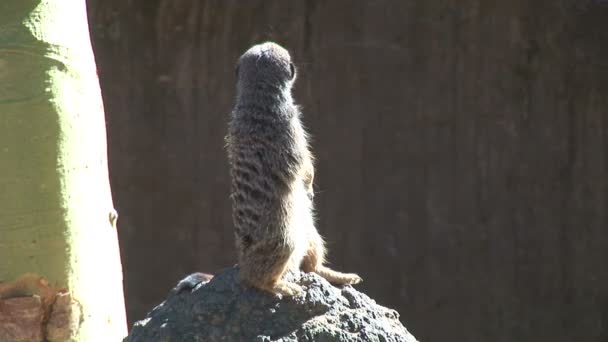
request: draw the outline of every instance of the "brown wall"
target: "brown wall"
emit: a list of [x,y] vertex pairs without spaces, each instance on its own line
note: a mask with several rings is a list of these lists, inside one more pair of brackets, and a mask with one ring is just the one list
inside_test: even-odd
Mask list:
[[399,309],[405,324],[421,341],[608,341],[608,40],[608,2],[603,0],[425,1],[315,1],[89,0],[91,28],[107,114],[111,176],[115,202],[120,214],[120,233],[129,319],[142,318],[180,277],[191,271],[214,272],[235,262],[228,196],[228,171],[222,142],[234,95],[234,62],[251,44],[272,39],[288,47],[300,68],[295,98],[303,105],[305,121],[313,136],[317,160],[319,229],[329,242],[331,262],[339,269],[358,272],[366,281],[359,287],[382,304]]

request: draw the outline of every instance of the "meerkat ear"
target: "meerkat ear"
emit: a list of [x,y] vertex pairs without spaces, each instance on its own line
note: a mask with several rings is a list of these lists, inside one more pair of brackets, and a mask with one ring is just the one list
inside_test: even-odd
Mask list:
[[239,73],[239,69],[240,65],[238,63],[235,68],[235,75],[238,80]]
[[293,63],[290,63],[290,70],[291,74],[290,75],[290,79],[292,80],[294,79],[296,75],[296,71],[295,67]]

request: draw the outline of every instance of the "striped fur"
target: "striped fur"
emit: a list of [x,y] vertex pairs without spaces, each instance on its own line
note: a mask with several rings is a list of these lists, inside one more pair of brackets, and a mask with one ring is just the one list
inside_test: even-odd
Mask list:
[[308,144],[308,139],[300,120],[300,110],[293,102],[291,94],[292,83],[295,79],[295,69],[286,50],[274,43],[264,43],[250,48],[239,60],[237,68],[237,93],[236,104],[232,112],[226,139],[232,183],[233,216],[237,249],[239,254],[240,279],[250,285],[271,292],[286,295],[294,295],[302,291],[299,285],[282,280],[282,275],[287,270],[301,268],[308,272],[316,272],[333,282],[341,284],[354,284],[362,279],[356,275],[339,273],[324,266],[325,250],[323,242],[314,225],[312,191],[314,173],[313,160]]

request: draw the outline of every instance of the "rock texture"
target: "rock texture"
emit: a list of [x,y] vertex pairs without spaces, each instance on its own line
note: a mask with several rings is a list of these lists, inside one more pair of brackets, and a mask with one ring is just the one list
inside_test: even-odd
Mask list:
[[285,276],[305,287],[306,291],[301,296],[280,298],[239,284],[236,278],[238,268],[229,268],[218,274],[210,281],[195,274],[181,281],[170,293],[167,300],[152,310],[145,319],[135,323],[125,342],[160,341],[378,341],[392,341],[415,342],[416,340],[399,321],[399,314],[395,311],[376,304],[373,300],[349,286],[337,288],[315,274],[304,273],[290,274]]
[[[60,342],[72,340],[82,321],[82,312],[79,302],[73,299],[68,289],[58,289],[51,285],[48,279],[35,273],[25,273],[14,280],[5,282],[0,281],[0,342]],[[209,276],[200,273],[200,277]]]
[[5,342],[41,342],[44,340],[43,329],[43,321],[44,311],[42,302],[40,296],[29,296],[27,297],[21,297],[6,299],[0,299],[0,341]]

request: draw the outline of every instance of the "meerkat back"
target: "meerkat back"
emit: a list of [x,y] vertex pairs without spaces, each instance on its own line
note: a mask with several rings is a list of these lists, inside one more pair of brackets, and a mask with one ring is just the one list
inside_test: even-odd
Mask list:
[[296,75],[296,70],[287,51],[275,43],[264,43],[252,47],[240,57],[237,67],[237,95],[228,130],[227,145],[232,182],[232,198],[236,244],[239,256],[240,277],[245,283],[263,290],[284,295],[294,295],[302,291],[299,285],[281,280],[285,271],[301,267],[306,271],[316,272],[331,281],[342,284],[361,281],[357,275],[340,273],[323,266],[325,250],[322,239],[315,229],[312,214],[312,184],[314,171],[305,133],[300,123],[299,112],[292,99],[291,88]]

